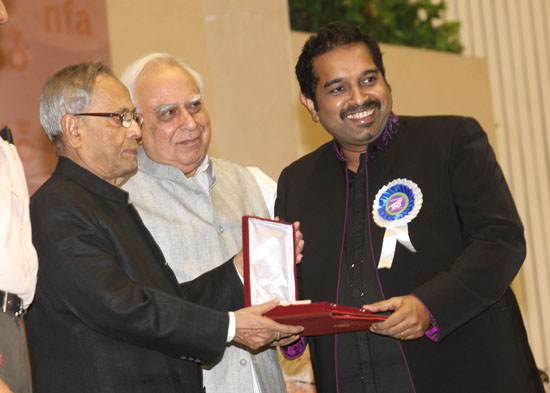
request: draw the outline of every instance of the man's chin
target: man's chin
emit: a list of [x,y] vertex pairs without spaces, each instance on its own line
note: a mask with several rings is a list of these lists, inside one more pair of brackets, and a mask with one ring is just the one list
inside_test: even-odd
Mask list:
[[375,122],[374,119],[373,121],[366,123],[362,124],[361,123],[358,127],[362,129],[367,129],[371,127],[372,127]]
[[136,157],[132,158],[128,157],[130,158],[125,159],[124,164],[121,168],[121,176],[126,177],[128,177],[132,175],[136,172],[138,168],[138,164],[136,159],[134,158]]

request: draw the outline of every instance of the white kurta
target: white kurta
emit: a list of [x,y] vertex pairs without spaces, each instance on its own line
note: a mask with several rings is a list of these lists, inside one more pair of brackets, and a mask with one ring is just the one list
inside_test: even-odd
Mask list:
[[22,298],[25,309],[29,306],[34,297],[38,264],[36,252],[32,244],[32,238],[29,214],[29,197],[23,167],[15,146],[0,138],[0,290],[16,294]]

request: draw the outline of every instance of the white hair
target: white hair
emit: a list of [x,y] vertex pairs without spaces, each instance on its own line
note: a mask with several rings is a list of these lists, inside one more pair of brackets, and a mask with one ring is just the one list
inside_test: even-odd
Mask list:
[[173,55],[166,53],[151,53],[136,60],[126,67],[120,78],[121,82],[128,88],[134,105],[140,110],[139,105],[135,96],[135,88],[136,82],[140,75],[147,66],[153,64],[166,64],[176,66],[181,68],[190,74],[202,94],[203,87],[203,83],[201,75],[182,60]]
[[46,134],[55,147],[57,152],[61,147],[60,137],[63,132],[61,122],[64,115],[85,112],[90,105],[97,77],[102,74],[114,77],[114,75],[108,66],[100,62],[86,62],[68,66],[57,72],[48,79],[44,85],[40,99],[40,122]]

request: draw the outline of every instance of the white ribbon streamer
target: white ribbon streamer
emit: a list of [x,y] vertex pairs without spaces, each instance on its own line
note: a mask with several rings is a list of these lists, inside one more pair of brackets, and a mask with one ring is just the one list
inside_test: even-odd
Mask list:
[[387,269],[391,268],[395,252],[396,246],[397,241],[406,247],[412,252],[416,252],[416,251],[409,237],[408,230],[408,225],[404,225],[397,227],[387,227],[384,236],[383,242],[378,268],[379,269],[387,268]]

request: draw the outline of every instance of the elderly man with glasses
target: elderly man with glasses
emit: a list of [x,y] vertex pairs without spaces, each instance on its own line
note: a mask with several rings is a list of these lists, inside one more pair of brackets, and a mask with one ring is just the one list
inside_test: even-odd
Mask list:
[[29,343],[35,393],[48,392],[65,393],[82,392],[148,392],[153,393],[198,392],[203,390],[200,365],[214,361],[231,341],[256,349],[282,337],[295,338],[302,328],[282,325],[260,315],[276,305],[276,300],[258,306],[227,313],[243,306],[243,288],[236,269],[242,269],[242,254],[191,282],[180,284],[132,204],[128,203],[128,194],[119,187],[137,167],[136,157],[141,134],[142,116],[136,112],[127,90],[104,64],[98,63],[83,63],[62,69],[46,82],[41,96],[40,120],[60,159],[52,176],[31,198],[31,217],[34,241],[40,264],[35,302],[28,314]]

